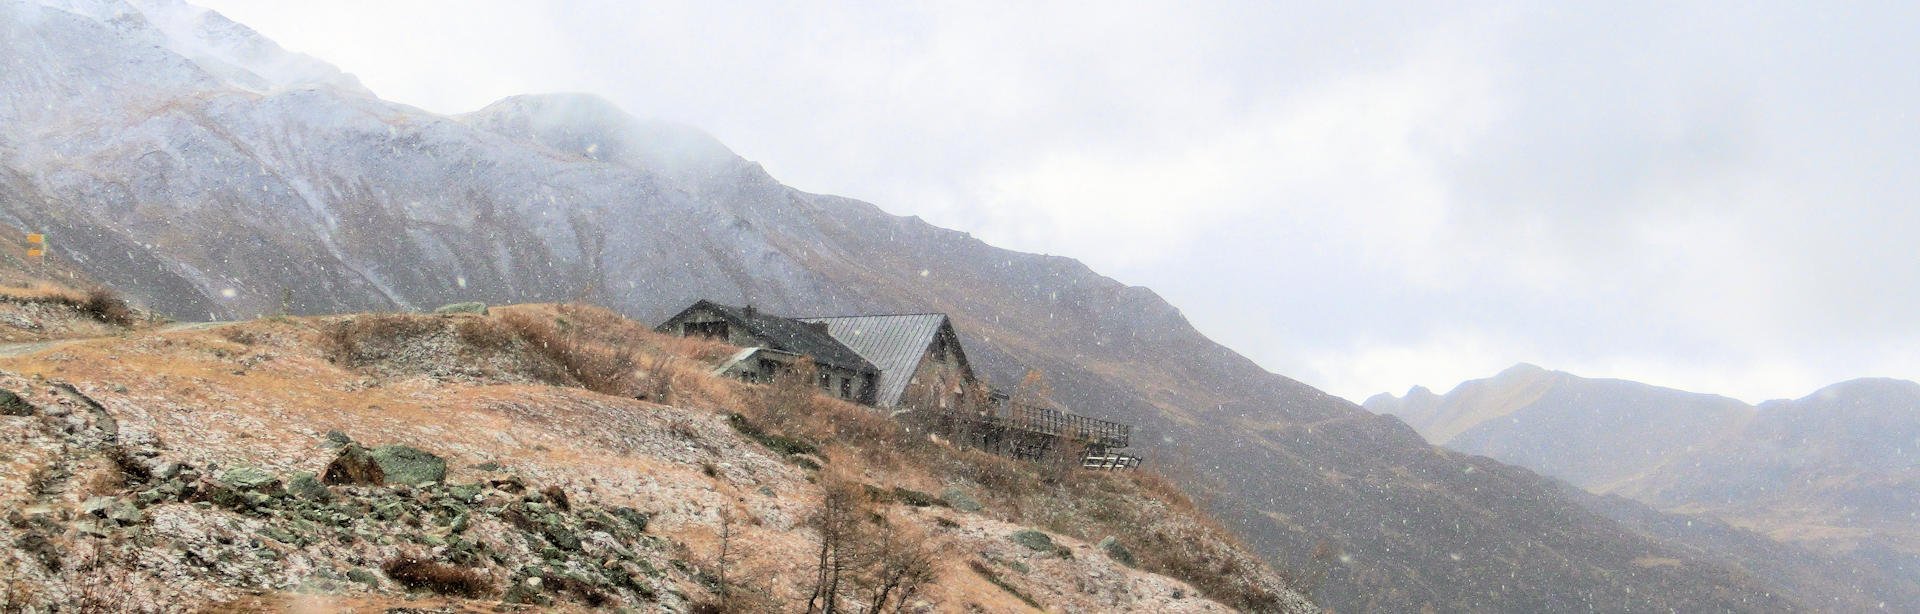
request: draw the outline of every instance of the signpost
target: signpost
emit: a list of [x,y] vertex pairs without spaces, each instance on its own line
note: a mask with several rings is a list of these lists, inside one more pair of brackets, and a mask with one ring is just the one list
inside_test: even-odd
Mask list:
[[42,233],[27,233],[26,238],[27,247],[26,254],[29,259],[36,260],[40,275],[45,276],[46,272],[45,256],[46,248],[46,236]]

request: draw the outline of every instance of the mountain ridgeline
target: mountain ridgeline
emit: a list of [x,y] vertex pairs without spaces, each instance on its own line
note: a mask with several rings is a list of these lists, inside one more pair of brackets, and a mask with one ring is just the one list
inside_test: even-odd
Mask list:
[[221,16],[166,0],[0,1],[0,159],[0,222],[49,232],[59,253],[155,309],[185,319],[411,309],[467,299],[498,303],[585,300],[654,322],[700,297],[788,314],[940,311],[951,315],[975,363],[1002,383],[1031,368],[1047,373],[1058,399],[1079,413],[1138,424],[1150,458],[1209,491],[1213,510],[1273,561],[1311,584],[1318,602],[1341,611],[1784,611],[1804,605],[1743,569],[1703,558],[1589,509],[1557,483],[1523,469],[1431,446],[1404,424],[1273,373],[1205,337],[1154,292],[1105,278],[1073,259],[1011,251],[855,200],[794,190],[695,129],[636,118],[589,94],[518,96],[451,118],[380,99],[337,70],[279,47]]
[[[1747,553],[1732,558],[1777,580],[1824,596],[1809,601],[1832,604],[1847,592],[1866,598],[1846,609],[1889,603],[1900,609],[1920,608],[1920,534],[1914,519],[1920,514],[1920,384],[1894,379],[1859,379],[1832,385],[1799,399],[1770,401],[1754,406],[1733,399],[1611,379],[1591,379],[1522,364],[1490,378],[1465,382],[1443,396],[1419,387],[1400,397],[1380,394],[1365,402],[1368,409],[1402,418],[1436,444],[1532,469],[1597,494],[1589,506],[1632,526],[1687,544],[1711,536],[1714,551]],[[1805,579],[1831,586],[1810,587]]]

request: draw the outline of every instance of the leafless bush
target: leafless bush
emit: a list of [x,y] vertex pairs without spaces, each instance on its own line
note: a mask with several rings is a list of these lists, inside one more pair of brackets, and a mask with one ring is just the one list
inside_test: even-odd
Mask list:
[[513,332],[500,325],[498,321],[486,318],[462,318],[455,326],[457,335],[463,344],[476,349],[488,351],[504,351],[510,349],[517,338]]
[[445,323],[441,319],[400,314],[367,314],[336,322],[329,326],[324,333],[324,344],[330,359],[338,364],[357,365],[382,358],[378,349],[443,330]]
[[98,287],[83,291],[77,291],[61,286],[44,283],[17,290],[10,289],[0,294],[0,299],[18,303],[63,305],[100,322],[115,326],[130,327],[139,321],[139,313],[116,292],[108,288]]
[[646,354],[640,358],[640,377],[637,383],[637,398],[663,404],[673,404],[675,400],[674,394],[678,371],[675,367],[680,358],[665,354]]
[[528,313],[516,312],[501,316],[501,323],[532,348],[562,367],[566,375],[583,387],[603,394],[626,395],[632,390],[637,361],[633,350],[616,345],[596,342],[587,335],[576,330],[563,329],[560,322]]
[[418,555],[404,554],[393,558],[382,565],[382,569],[388,577],[411,589],[426,590],[439,594],[474,598],[486,596],[493,591],[492,582],[479,570],[437,562]]
[[130,305],[115,292],[106,288],[95,288],[86,292],[79,308],[82,312],[101,322],[116,326],[126,327],[131,326],[137,321],[137,315]]
[[814,578],[806,611],[825,613],[853,610],[851,603],[862,603],[866,612],[903,611],[922,586],[936,581],[939,552],[926,533],[904,525],[875,510],[867,493],[856,481],[830,474],[821,481],[822,499],[806,522],[820,540],[816,551]]
[[871,531],[870,544],[874,549],[872,570],[862,578],[861,586],[868,592],[867,601],[872,612],[886,611],[891,600],[894,612],[904,611],[922,586],[936,582],[939,552],[925,532],[897,523],[883,521]]

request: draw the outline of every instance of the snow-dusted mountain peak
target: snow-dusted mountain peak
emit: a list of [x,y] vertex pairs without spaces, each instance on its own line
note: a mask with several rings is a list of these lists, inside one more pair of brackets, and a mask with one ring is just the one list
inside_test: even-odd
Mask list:
[[234,85],[261,93],[279,89],[318,86],[330,87],[371,95],[356,78],[323,61],[307,55],[288,51],[244,25],[237,23],[214,11],[190,5],[179,0],[126,0],[165,34],[170,49],[190,59]]
[[519,139],[529,140],[560,151],[609,163],[690,179],[750,165],[718,140],[699,129],[680,124],[636,117],[601,96],[584,93],[548,93],[510,96],[476,111],[458,117],[461,121],[487,131]]
[[225,85],[258,93],[302,87],[329,87],[371,96],[356,78],[327,63],[307,55],[290,52],[255,31],[216,12],[178,0],[4,0],[17,6],[0,13],[0,19],[32,19],[35,12],[18,9],[36,7],[86,18],[119,35],[153,44],[184,58]]

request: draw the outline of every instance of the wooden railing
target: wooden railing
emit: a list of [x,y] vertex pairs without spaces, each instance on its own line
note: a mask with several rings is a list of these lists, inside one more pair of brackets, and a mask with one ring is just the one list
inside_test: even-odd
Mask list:
[[1126,447],[1130,444],[1131,425],[1074,414],[1046,407],[1006,402],[995,408],[996,417],[1008,426],[1038,433],[1086,442],[1108,448]]

